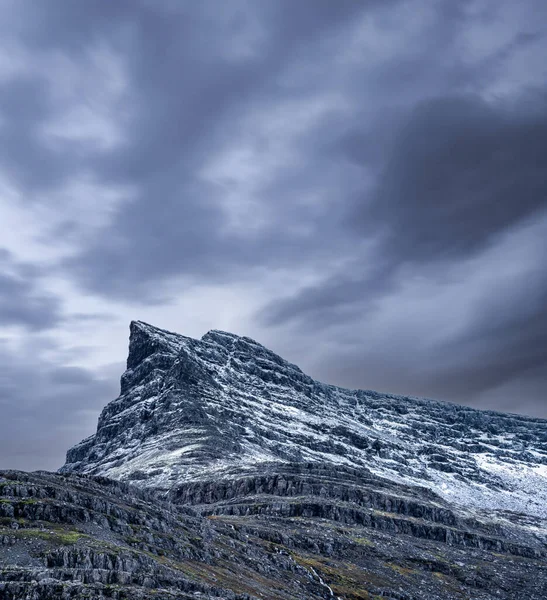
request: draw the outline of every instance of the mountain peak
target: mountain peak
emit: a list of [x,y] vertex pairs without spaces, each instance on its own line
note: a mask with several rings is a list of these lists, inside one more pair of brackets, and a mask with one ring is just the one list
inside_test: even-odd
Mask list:
[[185,336],[169,331],[139,320],[132,320],[130,323],[130,336],[141,336],[173,338],[180,338]]
[[129,351],[127,361],[127,369],[133,369],[147,357],[158,352],[162,352],[175,355],[179,352],[183,342],[184,336],[156,327],[142,321],[134,320],[130,324]]
[[139,321],[132,321],[126,373],[122,375],[121,395],[103,408],[96,434],[69,450],[63,471],[102,475],[168,491],[182,482],[257,469],[268,463],[319,463],[365,469],[390,480],[428,487],[450,501],[490,509],[508,509],[541,516],[547,516],[547,421],[484,411],[412,397],[396,396],[364,390],[349,390],[317,382],[288,361],[251,339],[213,328],[200,339],[189,338]]

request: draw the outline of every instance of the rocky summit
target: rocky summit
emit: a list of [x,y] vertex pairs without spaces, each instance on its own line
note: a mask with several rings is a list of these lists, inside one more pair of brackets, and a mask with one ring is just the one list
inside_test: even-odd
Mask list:
[[422,399],[340,388],[315,381],[297,367],[251,339],[219,331],[209,331],[200,341],[168,332],[138,321],[131,323],[127,369],[121,379],[121,395],[105,407],[99,419],[97,433],[69,450],[63,472],[103,475],[117,480],[134,482],[139,486],[172,493],[181,483],[237,475],[269,463],[316,462],[324,465],[358,467],[397,482],[427,486],[445,499],[469,507],[515,511],[543,518],[547,517],[547,421],[474,409]]
[[0,471],[0,597],[4,599],[124,598],[270,600],[337,598],[343,600],[371,599],[420,600],[547,599],[547,421],[481,410],[419,398],[344,389],[318,382],[252,339],[214,330],[197,340],[132,321],[127,369],[121,378],[121,395],[103,408],[96,433],[68,451],[66,463],[57,474]]

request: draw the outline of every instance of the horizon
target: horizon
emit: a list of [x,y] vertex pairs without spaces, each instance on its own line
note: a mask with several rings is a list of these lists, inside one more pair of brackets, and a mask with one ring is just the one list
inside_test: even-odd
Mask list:
[[0,0],[0,315],[0,468],[53,470],[61,466],[67,449],[95,431],[99,411],[117,396],[127,350],[128,314],[194,338],[212,329],[241,332],[297,365],[314,379],[338,386],[427,399],[536,418],[547,418],[547,68],[547,4],[543,0],[503,1],[351,0],[233,0],[229,3],[137,0],[70,2],[63,0]]

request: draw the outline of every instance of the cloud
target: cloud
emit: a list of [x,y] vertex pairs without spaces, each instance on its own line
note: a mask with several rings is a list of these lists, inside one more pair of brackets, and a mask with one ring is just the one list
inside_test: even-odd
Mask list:
[[544,191],[547,184],[547,156],[544,151],[547,137],[547,96],[542,94],[537,98],[523,98],[516,110],[490,105],[479,98],[461,97],[434,99],[419,105],[398,134],[381,179],[369,206],[361,208],[361,223],[370,227],[386,226],[385,251],[410,261],[427,262],[468,254],[484,246],[497,234],[547,205]]
[[[275,210],[267,218],[274,217],[270,227],[259,237],[231,229],[228,222],[239,197],[244,215],[249,206],[244,204],[254,191],[256,204],[265,205],[259,189],[247,189],[242,195],[237,187],[239,170],[257,160],[262,169],[257,177],[266,181],[280,161],[280,152],[292,150],[285,145],[267,149],[268,161],[260,161],[259,143],[274,145],[275,129],[261,121],[250,123],[250,113],[277,120],[277,127],[288,129],[296,124],[292,106],[278,93],[276,78],[291,53],[301,51],[311,39],[349,19],[356,11],[356,4],[347,2],[334,11],[329,3],[314,3],[311,13],[302,6],[288,13],[279,6],[270,6],[263,15],[250,10],[250,18],[242,12],[213,14],[205,8],[162,13],[145,4],[128,25],[121,16],[125,55],[132,57],[127,66],[129,82],[136,93],[131,96],[131,120],[126,129],[127,142],[90,162],[102,181],[136,187],[134,199],[122,207],[94,241],[63,263],[84,287],[98,293],[124,299],[138,295],[144,301],[156,302],[165,298],[163,284],[173,276],[186,277],[190,284],[203,279],[226,279],[279,259],[289,260],[288,249],[300,245],[299,236],[284,229],[285,221],[279,224]],[[227,57],[222,39],[228,35],[253,36],[247,29],[265,29],[253,50],[238,50],[238,57]],[[222,166],[212,166],[212,157],[224,146],[230,156],[241,145],[239,158],[229,159],[235,190],[231,195],[217,175]],[[312,107],[304,101],[299,103],[303,121]],[[202,34],[204,27],[213,35],[205,42]],[[262,135],[248,136],[251,126]],[[260,214],[260,207],[252,205],[252,215]],[[290,109],[280,115],[278,103]],[[160,59],[156,41],[162,40]]]
[[39,277],[33,266],[15,261],[9,251],[0,248],[0,326],[21,326],[34,330],[50,329],[60,324],[61,320],[61,300],[52,294],[41,291],[38,283]]
[[[537,381],[538,377],[547,377],[547,361],[544,348],[547,341],[547,279],[542,258],[547,251],[547,210],[533,220],[519,228],[483,260],[483,268],[499,276],[482,276],[486,280],[482,293],[478,296],[475,307],[463,329],[442,347],[437,348],[437,364],[440,373],[432,379],[436,387],[448,386],[455,396],[487,392],[492,389],[510,385],[513,380],[523,380],[528,376]],[[500,259],[504,261],[503,268],[496,264]]]
[[63,455],[66,449],[87,435],[96,422],[98,412],[107,400],[114,398],[118,392],[112,378],[98,376],[87,369],[77,369],[57,364],[48,354],[55,349],[55,345],[45,348],[33,342],[18,344],[0,338],[0,357],[3,367],[0,377],[0,409],[2,413],[2,433],[0,437],[0,468],[40,469],[55,470],[61,465]]
[[[334,313],[341,306],[356,303],[360,310],[370,301],[397,287],[401,269],[424,269],[430,274],[443,267],[443,263],[466,259],[493,243],[505,231],[547,208],[547,199],[544,192],[547,186],[547,96],[542,91],[525,95],[516,106],[493,105],[477,97],[459,97],[437,98],[421,103],[414,109],[394,137],[382,171],[372,191],[363,193],[352,212],[348,232],[376,241],[376,248],[355,259],[350,273],[338,274],[313,287],[268,308],[263,316],[273,323],[314,313],[322,321],[328,308]],[[350,140],[349,151],[354,155],[361,156],[356,147],[359,139]],[[361,140],[366,149],[368,140]]]

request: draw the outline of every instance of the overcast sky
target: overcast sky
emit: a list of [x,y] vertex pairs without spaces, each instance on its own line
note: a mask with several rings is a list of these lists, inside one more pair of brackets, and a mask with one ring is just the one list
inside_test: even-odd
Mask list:
[[54,469],[62,465],[66,449],[94,431],[99,410],[117,395],[127,353],[129,321],[138,319],[197,338],[213,327],[253,337],[324,382],[442,399],[479,407],[547,417],[547,2],[543,0],[81,0],[0,0],[0,467]]

